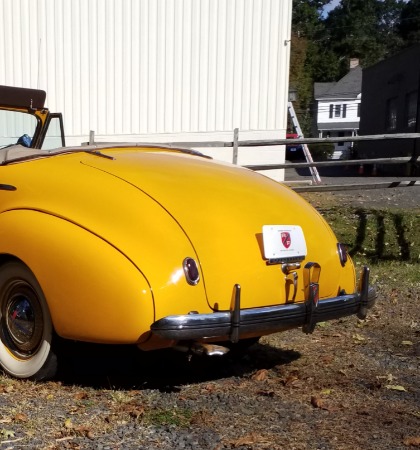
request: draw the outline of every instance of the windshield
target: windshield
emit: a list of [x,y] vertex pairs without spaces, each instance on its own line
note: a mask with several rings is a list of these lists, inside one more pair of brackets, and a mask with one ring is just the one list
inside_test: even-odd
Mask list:
[[0,149],[12,145],[19,144],[25,147],[30,147],[32,139],[36,129],[37,123],[37,118],[33,115],[22,112],[7,110],[0,110]]

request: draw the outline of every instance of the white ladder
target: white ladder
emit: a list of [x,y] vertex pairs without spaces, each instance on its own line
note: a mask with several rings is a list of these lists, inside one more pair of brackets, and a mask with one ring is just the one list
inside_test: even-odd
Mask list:
[[[293,106],[292,102],[288,102],[288,111],[294,127],[299,138],[304,138],[304,136],[298,120]],[[310,172],[312,176],[314,184],[320,184],[321,180],[320,176],[316,167],[309,167]],[[302,146],[306,161],[309,163],[313,163],[314,162],[307,144],[301,144]]]

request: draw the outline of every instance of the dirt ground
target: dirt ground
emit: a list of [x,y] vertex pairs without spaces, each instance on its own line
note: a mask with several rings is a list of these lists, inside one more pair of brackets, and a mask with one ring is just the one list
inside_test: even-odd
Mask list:
[[[378,303],[363,322],[353,317],[318,325],[314,333],[308,336],[296,330],[263,338],[243,356],[203,358],[167,351],[140,355],[132,349],[75,344],[64,347],[60,374],[54,382],[36,383],[0,377],[0,449],[191,449],[215,450],[230,449],[387,450],[420,448],[420,284],[414,284],[402,289],[390,289],[385,280],[378,282]],[[371,201],[362,193],[349,197],[346,201]],[[411,203],[413,195],[420,195],[420,188],[414,192],[406,200]]]
[[319,325],[313,335],[308,336],[297,330],[264,338],[243,357],[200,358],[167,351],[140,356],[130,350],[78,345],[67,349],[64,365],[57,381],[45,383],[22,382],[3,377],[0,381],[0,448],[99,449],[307,449],[345,450],[350,449],[403,449],[420,447],[420,317],[419,313],[420,287],[414,286],[406,292],[389,291],[384,287],[379,290],[378,304],[364,322],[353,317]]

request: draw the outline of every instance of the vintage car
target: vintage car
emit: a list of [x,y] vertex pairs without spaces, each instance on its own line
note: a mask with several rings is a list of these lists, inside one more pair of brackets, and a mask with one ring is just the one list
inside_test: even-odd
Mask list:
[[317,323],[354,314],[363,319],[375,300],[375,291],[369,284],[369,269],[364,267],[357,282],[354,266],[344,245],[339,242],[321,215],[291,189],[262,175],[241,167],[215,161],[194,151],[154,145],[130,144],[92,145],[47,149],[55,139],[64,146],[61,114],[51,114],[44,105],[45,91],[0,86],[0,315],[0,364],[4,372],[19,378],[43,379],[54,376],[57,366],[54,341],[64,339],[100,343],[135,345],[144,350],[174,347],[211,355],[225,353],[229,348],[253,342],[261,336],[299,327],[310,334]]
[[[294,143],[295,144],[286,144],[286,152],[285,159],[289,161],[294,161],[305,160],[305,156],[302,144],[298,144]],[[286,135],[286,139],[298,139],[299,135],[295,133],[287,133]]]

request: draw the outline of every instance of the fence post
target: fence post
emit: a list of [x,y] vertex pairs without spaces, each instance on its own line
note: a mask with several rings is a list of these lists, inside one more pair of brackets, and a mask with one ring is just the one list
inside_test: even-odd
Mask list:
[[238,136],[239,130],[240,129],[236,128],[234,130],[233,150],[233,164],[237,165],[238,163]]

